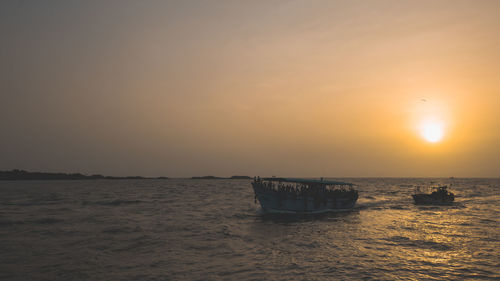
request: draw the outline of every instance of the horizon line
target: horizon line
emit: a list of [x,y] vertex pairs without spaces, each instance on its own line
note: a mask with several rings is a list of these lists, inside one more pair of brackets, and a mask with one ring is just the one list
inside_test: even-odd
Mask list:
[[[146,176],[134,175],[118,176],[114,176],[99,174],[88,174],[80,172],[63,172],[31,171],[20,169],[12,169],[10,170],[0,170],[0,173],[5,172],[14,172],[16,171],[30,173],[55,174],[76,175],[80,175],[88,177],[96,176],[100,176],[104,178],[128,178],[139,177],[145,179],[158,179],[162,178],[175,179],[188,179],[208,177],[212,177],[215,179],[229,179],[232,177],[251,177],[249,178],[259,177],[263,178],[270,177],[279,177],[275,175],[267,176],[258,176],[256,175],[252,176],[241,174],[236,174],[229,176],[219,176],[212,174],[199,175],[189,176]],[[396,178],[413,178],[424,179],[428,178],[451,179],[500,179],[500,176],[278,176],[285,178],[304,178],[308,179],[319,178]]]

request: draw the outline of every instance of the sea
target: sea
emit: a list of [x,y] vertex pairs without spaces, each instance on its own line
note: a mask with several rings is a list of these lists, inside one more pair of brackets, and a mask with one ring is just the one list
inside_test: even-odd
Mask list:
[[[265,214],[255,200],[250,180],[196,180],[188,179],[144,180],[0,181],[0,280],[66,280],[359,280],[500,280],[500,179],[436,178],[346,178],[340,180],[355,183],[360,197],[353,210],[314,215]],[[415,206],[411,197],[417,185],[447,184],[455,194],[455,203],[450,206]]]

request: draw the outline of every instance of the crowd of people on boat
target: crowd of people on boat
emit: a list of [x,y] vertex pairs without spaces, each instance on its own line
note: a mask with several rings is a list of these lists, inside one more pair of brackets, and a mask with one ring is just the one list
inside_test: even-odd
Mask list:
[[253,184],[255,188],[270,192],[284,196],[288,196],[295,200],[299,197],[305,198],[310,197],[320,200],[340,198],[357,198],[358,192],[349,186],[342,186],[344,185],[336,186],[319,183],[296,183],[268,181],[259,178],[255,178]]

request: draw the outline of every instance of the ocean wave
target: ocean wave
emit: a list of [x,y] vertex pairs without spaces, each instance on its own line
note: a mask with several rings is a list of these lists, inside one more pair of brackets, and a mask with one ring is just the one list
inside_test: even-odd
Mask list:
[[113,206],[125,205],[134,204],[138,204],[143,202],[140,200],[128,200],[114,199],[116,200],[102,201],[97,201],[93,202],[85,201],[82,202],[83,205],[94,205]]
[[122,226],[124,227],[110,227],[103,230],[102,229],[102,233],[113,234],[121,234],[130,233],[141,232],[143,231],[141,227],[138,226],[134,227]]
[[64,220],[53,218],[39,218],[41,219],[27,220],[12,220],[6,219],[0,220],[0,226],[10,226],[26,224],[54,224],[62,222]]
[[452,249],[452,246],[445,243],[437,242],[430,240],[413,240],[408,237],[402,236],[391,236],[393,237],[385,238],[384,240],[400,246],[405,246],[414,247],[422,249],[430,249],[435,250],[446,251]]

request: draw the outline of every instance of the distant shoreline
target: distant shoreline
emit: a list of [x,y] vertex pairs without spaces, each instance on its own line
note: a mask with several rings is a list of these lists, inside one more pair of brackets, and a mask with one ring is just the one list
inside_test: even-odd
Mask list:
[[208,180],[217,179],[252,179],[251,177],[247,176],[237,176],[225,177],[207,176],[197,176],[189,178],[192,179],[210,179]]
[[[0,171],[0,181],[40,180],[171,180],[175,179],[198,180],[250,180],[254,178],[249,176],[236,175],[229,177],[219,177],[210,175],[204,176],[182,177],[175,177],[173,178],[164,176],[154,177],[132,176],[106,176],[98,174],[92,175],[87,175],[79,173],[63,173],[41,172],[33,172],[17,169],[7,171]],[[471,179],[499,179],[500,177],[324,177],[327,178],[337,178],[350,179],[354,178],[359,179],[397,179],[401,178],[410,179],[444,179],[448,180]]]
[[[111,176],[106,176],[98,174],[90,175],[86,175],[79,173],[61,173],[39,172],[31,172],[23,170],[15,169],[10,171],[0,171],[0,181],[3,180],[103,180],[130,180],[155,179],[166,180],[171,178],[163,176],[157,177],[128,176],[123,177]],[[188,178],[191,179],[252,179],[248,176],[234,176],[226,178],[227,177],[203,176],[202,176]]]
[[79,173],[61,173],[39,172],[31,172],[23,170],[14,169],[10,171],[0,171],[0,180],[90,180],[107,179],[111,179],[115,180],[118,179],[122,180],[131,179],[170,179],[167,177],[158,177],[152,178],[137,176],[127,176],[123,177],[109,176],[105,176],[98,174],[90,175],[86,175]]

